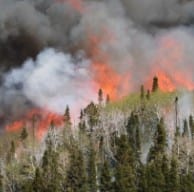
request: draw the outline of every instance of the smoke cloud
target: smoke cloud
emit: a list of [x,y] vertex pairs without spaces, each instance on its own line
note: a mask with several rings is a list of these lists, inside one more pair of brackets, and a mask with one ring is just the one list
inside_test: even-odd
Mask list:
[[[194,1],[190,0],[143,0],[103,0],[99,1],[95,0],[84,0],[80,1],[62,0],[0,0],[0,101],[1,105],[0,112],[0,121],[7,121],[18,117],[25,113],[28,109],[35,107],[46,108],[57,113],[63,113],[66,105],[68,104],[72,107],[74,111],[86,104],[88,101],[96,99],[96,95],[97,89],[104,85],[106,79],[98,79],[105,74],[117,74],[117,76],[112,78],[110,82],[116,79],[118,81],[109,89],[105,85],[105,92],[109,93],[110,89],[116,89],[119,94],[124,95],[139,88],[140,84],[144,84],[148,88],[150,84],[150,79],[155,75],[159,76],[161,89],[171,91],[177,88],[181,88],[194,89],[194,76],[192,75],[194,71],[194,48],[193,44],[194,36],[193,26],[194,12]],[[126,84],[125,88],[122,84]]]

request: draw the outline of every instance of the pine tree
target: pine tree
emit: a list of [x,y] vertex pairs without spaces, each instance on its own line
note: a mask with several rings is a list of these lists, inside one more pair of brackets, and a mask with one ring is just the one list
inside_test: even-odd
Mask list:
[[33,184],[33,191],[36,192],[42,192],[46,190],[45,187],[45,183],[46,185],[45,181],[44,181],[39,167],[37,167],[36,170],[34,179]]
[[145,96],[144,85],[141,85],[141,92],[140,96],[141,100],[143,100]]
[[71,124],[70,110],[68,105],[67,105],[65,110],[64,119],[67,124]]
[[194,139],[194,123],[193,116],[191,114],[189,117],[189,124],[191,132],[192,139]]
[[158,83],[158,77],[156,75],[153,79],[152,90],[152,92],[156,92],[158,89],[159,88]]
[[86,186],[87,188],[86,181],[86,173],[84,165],[84,161],[83,156],[81,151],[75,147],[70,151],[70,163],[69,167],[67,171],[66,182],[66,191],[69,192],[85,192],[87,191]]
[[164,154],[167,144],[166,139],[166,132],[164,124],[164,121],[162,117],[159,123],[158,123],[156,132],[154,138],[154,143],[152,147],[151,146],[150,151],[148,155],[148,161],[150,161],[156,158],[158,154]]
[[100,192],[111,192],[113,190],[112,186],[113,188],[112,184],[110,170],[109,165],[107,160],[105,160],[103,164],[101,169],[100,182],[100,188],[99,186]]
[[147,90],[146,99],[149,100],[150,100],[150,90]]
[[26,140],[27,136],[28,138],[28,133],[26,129],[26,128],[25,126],[22,130],[20,137],[22,141]]
[[178,192],[179,190],[180,185],[179,183],[178,168],[177,160],[173,157],[171,161],[171,163],[168,177],[167,184],[167,191],[172,192]]
[[140,166],[138,168],[136,180],[137,186],[137,192],[147,192],[147,180],[146,169],[146,165],[140,164]]
[[121,135],[121,137],[117,139],[117,151],[116,155],[117,163],[115,173],[115,191],[130,192],[136,192],[135,169],[134,171],[134,169],[135,159],[133,151],[130,145],[126,136],[125,135]]
[[189,136],[188,123],[186,119],[184,119],[183,124],[183,137],[185,137]]
[[96,154],[94,149],[93,142],[90,137],[89,155],[88,153],[88,172],[87,170],[88,180],[87,178],[88,182],[88,186],[89,192],[96,192],[97,188],[96,177],[97,176],[96,169]]
[[161,164],[157,161],[155,160],[148,164],[146,172],[147,184],[147,190],[145,191],[150,192],[164,192],[165,186],[165,179],[161,168]]
[[103,100],[103,93],[102,89],[99,89],[98,94],[98,101],[100,105],[102,104]]

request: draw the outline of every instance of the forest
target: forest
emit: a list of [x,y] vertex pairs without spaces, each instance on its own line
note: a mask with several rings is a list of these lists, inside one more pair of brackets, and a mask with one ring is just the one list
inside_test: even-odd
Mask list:
[[[48,128],[47,134],[42,139],[37,139],[34,134],[36,127],[23,127],[19,132],[3,133],[0,139],[0,191],[4,192],[117,192],[194,192],[194,119],[191,113],[187,118],[182,119],[180,115],[181,108],[179,104],[180,92],[163,93],[159,90],[157,77],[154,77],[151,91],[145,91],[143,84],[139,92],[131,95],[119,101],[112,101],[108,95],[104,97],[102,88],[98,93],[98,103],[91,102],[80,113],[79,121],[76,126],[72,121],[71,116],[71,109],[67,106],[64,115],[64,126],[60,129],[52,122]],[[173,125],[170,131],[170,125],[166,119],[169,115],[173,116],[171,124]]]

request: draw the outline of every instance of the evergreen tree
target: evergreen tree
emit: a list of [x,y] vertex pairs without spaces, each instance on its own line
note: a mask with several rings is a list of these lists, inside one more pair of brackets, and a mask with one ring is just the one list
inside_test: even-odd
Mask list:
[[26,129],[26,128],[25,126],[22,130],[20,137],[22,141],[26,140],[27,136],[28,138],[28,133]]
[[141,85],[141,91],[140,98],[143,100],[145,96],[144,85]]
[[67,124],[71,124],[70,110],[68,105],[67,105],[65,110],[64,119]]
[[97,188],[96,177],[97,176],[96,169],[96,155],[93,144],[93,140],[92,142],[90,137],[89,155],[88,153],[88,172],[87,170],[88,180],[87,178],[88,182],[88,186],[89,192],[96,192]]
[[147,182],[147,187],[146,192],[164,192],[165,190],[165,179],[161,168],[161,164],[157,161],[155,160],[148,164],[146,172]]
[[152,90],[152,92],[156,92],[158,89],[159,88],[158,83],[158,77],[156,75],[153,79]]
[[134,167],[135,169],[134,163],[135,165],[135,159],[132,148],[131,147],[126,136],[124,135],[123,135],[119,138],[117,138],[117,150],[116,157],[117,161],[115,173],[115,191],[130,192],[137,192],[136,187],[135,172]]
[[147,192],[147,181],[146,168],[146,164],[145,166],[141,164],[140,165],[138,168],[136,180],[137,186],[137,192]]
[[183,124],[183,137],[185,137],[189,136],[188,123],[186,119],[184,119]]
[[183,174],[181,174],[180,181],[180,191],[183,192],[194,192],[194,181],[193,174],[191,172],[187,175]]
[[98,94],[98,101],[100,105],[102,104],[103,100],[103,93],[102,89],[99,89]]
[[176,159],[173,157],[171,161],[171,164],[168,177],[167,184],[167,191],[170,192],[179,192],[179,188],[180,186],[179,182],[178,169],[178,165]]
[[100,188],[99,186],[100,192],[110,192],[114,189],[112,187],[111,177],[109,165],[107,160],[105,160],[103,164],[101,169],[100,182]]
[[86,173],[84,165],[84,161],[82,153],[79,149],[75,148],[70,151],[70,163],[69,167],[67,171],[66,182],[66,191],[69,192],[85,192],[87,191],[86,186],[87,188],[86,181]]
[[150,90],[147,90],[146,99],[149,100],[150,100]]
[[156,158],[158,154],[164,154],[167,144],[166,141],[166,132],[164,124],[164,121],[162,117],[159,123],[158,123],[156,132],[154,138],[154,143],[152,147],[151,146],[150,151],[148,155],[148,161],[150,161]]
[[189,124],[191,132],[192,139],[194,139],[194,123],[193,116],[191,114],[189,117]]
[[45,185],[46,184],[45,181],[44,181],[39,167],[37,167],[36,170],[34,179],[33,184],[33,191],[36,192],[44,192],[45,191],[46,192]]

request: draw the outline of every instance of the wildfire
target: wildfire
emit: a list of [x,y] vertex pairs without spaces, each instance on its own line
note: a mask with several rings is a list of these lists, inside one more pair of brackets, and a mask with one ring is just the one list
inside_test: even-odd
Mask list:
[[26,126],[32,129],[36,129],[35,130],[36,137],[40,139],[46,133],[48,128],[51,124],[52,123],[57,127],[64,125],[64,116],[56,114],[52,112],[45,110],[38,109],[34,109],[30,111],[21,119],[16,121],[6,126],[6,130],[9,132],[13,132],[18,131],[24,127]]
[[103,35],[99,36],[91,35],[93,33],[88,32],[88,53],[89,53],[92,60],[91,71],[93,72],[93,76],[94,80],[97,85],[97,87],[102,89],[104,92],[110,96],[111,100],[115,100],[127,94],[129,89],[129,84],[130,74],[128,73],[124,74],[120,74],[113,68],[111,64],[111,60],[107,54],[103,49],[101,45],[102,45],[104,41],[108,41],[110,42],[114,41],[116,37],[115,38],[114,33],[109,31],[108,29],[104,28],[102,33]]
[[186,55],[184,53],[184,49],[180,42],[173,38],[168,37],[164,37],[160,39],[159,44],[159,48],[153,60],[153,67],[151,70],[150,74],[148,76],[150,77],[149,81],[148,86],[151,87],[151,81],[152,83],[151,77],[155,76],[156,75],[158,77],[159,81],[159,87],[161,91],[167,92],[171,92],[181,88],[189,90],[193,90],[194,88],[194,83],[192,80],[192,75],[190,71],[184,67],[186,59]]

